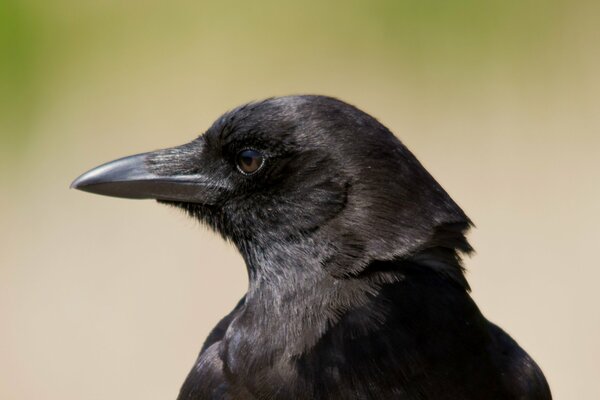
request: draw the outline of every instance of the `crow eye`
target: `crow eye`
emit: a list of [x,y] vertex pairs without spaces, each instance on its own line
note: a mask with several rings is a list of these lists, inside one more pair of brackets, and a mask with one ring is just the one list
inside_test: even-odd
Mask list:
[[246,149],[238,153],[236,161],[238,169],[244,174],[248,175],[252,174],[256,172],[263,166],[264,162],[264,158],[263,154],[258,151],[251,149]]

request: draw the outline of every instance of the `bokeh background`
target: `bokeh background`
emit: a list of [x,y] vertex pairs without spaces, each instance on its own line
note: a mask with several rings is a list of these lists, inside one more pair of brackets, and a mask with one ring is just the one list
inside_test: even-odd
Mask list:
[[314,93],[337,96],[373,114],[401,138],[465,210],[478,226],[469,236],[478,253],[466,262],[474,296],[485,314],[512,334],[544,369],[556,399],[600,399],[600,302],[598,248],[600,244],[600,4],[596,1],[471,0],[321,1],[146,1],[2,0],[0,4],[0,394],[1,400],[174,399],[208,331],[241,298],[247,284],[244,264],[233,248],[180,213],[150,201],[124,201],[67,190],[71,180],[89,168],[121,156],[183,143],[201,133],[223,112],[243,102],[276,95]]

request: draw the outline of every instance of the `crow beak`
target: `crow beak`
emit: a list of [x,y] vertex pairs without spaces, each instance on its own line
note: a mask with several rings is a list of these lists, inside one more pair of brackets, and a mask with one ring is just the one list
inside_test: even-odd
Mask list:
[[147,159],[154,153],[142,153],[112,161],[97,167],[83,174],[73,181],[70,187],[92,193],[109,196],[134,199],[154,199],[158,200],[207,204],[214,204],[223,192],[227,190],[227,186],[202,174],[186,175],[159,175],[149,170]]

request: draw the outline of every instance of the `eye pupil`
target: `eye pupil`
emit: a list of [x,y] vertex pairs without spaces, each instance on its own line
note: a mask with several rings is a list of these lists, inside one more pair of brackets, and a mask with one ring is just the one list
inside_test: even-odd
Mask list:
[[246,174],[251,174],[257,172],[262,166],[264,162],[264,157],[260,152],[251,149],[247,149],[240,152],[237,157],[237,165],[240,171]]

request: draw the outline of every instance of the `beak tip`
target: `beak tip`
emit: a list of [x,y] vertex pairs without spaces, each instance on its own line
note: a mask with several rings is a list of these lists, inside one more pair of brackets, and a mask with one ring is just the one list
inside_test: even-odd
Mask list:
[[82,188],[86,186],[87,177],[88,173],[84,173],[86,174],[81,175],[71,182],[69,189],[73,189],[82,190]]

